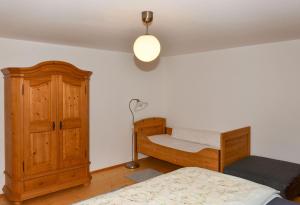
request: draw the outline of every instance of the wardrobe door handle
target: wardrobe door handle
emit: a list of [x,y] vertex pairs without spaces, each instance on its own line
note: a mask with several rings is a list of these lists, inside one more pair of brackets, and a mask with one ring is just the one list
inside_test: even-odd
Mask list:
[[63,125],[61,120],[60,123],[60,129],[62,129]]
[[55,126],[56,128],[55,123],[53,120],[52,125],[52,129],[55,130]]

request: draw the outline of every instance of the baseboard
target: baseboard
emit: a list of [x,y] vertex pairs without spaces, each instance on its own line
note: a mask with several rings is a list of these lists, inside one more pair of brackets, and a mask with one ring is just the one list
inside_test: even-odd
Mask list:
[[[127,163],[129,162],[125,162],[125,163],[123,163],[115,165],[108,167],[95,170],[91,171],[91,174],[95,174],[96,173],[105,171],[120,167],[125,166],[126,163]],[[138,161],[142,161],[150,157],[147,156],[143,158],[138,160]]]
[[94,174],[100,172],[109,170],[123,166],[125,166],[126,163],[123,163],[115,165],[108,167],[99,169],[91,171],[91,174]]

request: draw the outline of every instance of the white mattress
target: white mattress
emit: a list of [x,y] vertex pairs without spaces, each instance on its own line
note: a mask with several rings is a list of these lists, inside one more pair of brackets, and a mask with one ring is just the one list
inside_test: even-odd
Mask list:
[[178,139],[166,134],[161,134],[163,135],[156,135],[150,136],[148,137],[151,142],[167,147],[183,151],[194,153],[201,151],[202,149],[209,148],[213,148],[212,146],[198,143],[180,139]]
[[167,147],[173,148],[179,150],[194,153],[201,151],[202,149],[209,148],[220,149],[220,137],[221,133],[220,132],[205,130],[200,130],[181,128],[174,128],[171,136],[166,134],[149,136],[149,140],[154,143]]
[[185,128],[181,128],[175,127],[172,132],[172,137],[184,140],[198,143],[202,144],[209,145],[217,149],[220,149],[220,139],[221,133],[216,131],[204,130],[189,129]]

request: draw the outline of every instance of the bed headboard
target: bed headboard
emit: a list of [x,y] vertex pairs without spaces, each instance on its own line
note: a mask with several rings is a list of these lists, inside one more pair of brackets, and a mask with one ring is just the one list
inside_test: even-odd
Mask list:
[[[148,118],[140,120],[134,123],[134,159],[137,160],[138,158],[138,154],[137,150],[139,149],[138,147],[138,142],[140,142],[139,144],[143,144],[141,141],[145,140],[144,137],[147,136],[155,135],[160,134],[165,134],[166,132],[166,120],[165,118],[157,117],[151,117],[153,118]],[[143,133],[142,135],[138,135],[138,132],[142,132]]]
[[227,132],[222,133],[221,136],[221,162],[220,166],[221,168],[221,172],[223,172],[225,167],[233,163],[250,155],[250,146],[251,128],[249,127],[246,127],[238,129]]
[[148,136],[158,134],[162,134],[166,133],[166,120],[167,119],[158,117],[154,117],[152,118],[148,118],[138,121],[134,123],[134,128],[135,134],[141,129]]

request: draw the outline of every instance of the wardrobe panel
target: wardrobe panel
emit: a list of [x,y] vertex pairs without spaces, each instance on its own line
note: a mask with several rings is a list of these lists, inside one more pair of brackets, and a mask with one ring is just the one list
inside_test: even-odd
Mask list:
[[24,156],[25,154],[24,167],[25,175],[29,176],[32,175],[55,170],[57,165],[57,136],[55,128],[56,115],[57,111],[56,95],[55,95],[57,88],[56,83],[58,79],[54,76],[46,76],[48,77],[33,78],[24,80],[24,124],[28,129],[24,129]]
[[[80,107],[81,85],[79,80],[79,84],[73,84],[63,81],[63,95],[62,93],[63,99],[63,119],[78,119],[80,115]],[[74,82],[72,83],[76,83],[78,82]]]
[[30,120],[31,122],[47,120],[51,119],[51,81],[49,78],[49,81],[42,82],[36,85],[32,84],[35,82],[30,81],[29,93],[30,109]]
[[86,154],[87,144],[85,131],[84,130],[86,127],[82,126],[84,119],[84,115],[86,115],[87,111],[85,104],[86,98],[85,83],[84,79],[73,78],[65,76],[61,76],[59,82],[60,95],[59,96],[59,109],[61,109],[59,118],[60,118],[61,127],[60,136],[62,151],[61,158],[60,162],[62,167],[70,167],[80,165],[86,163]]

